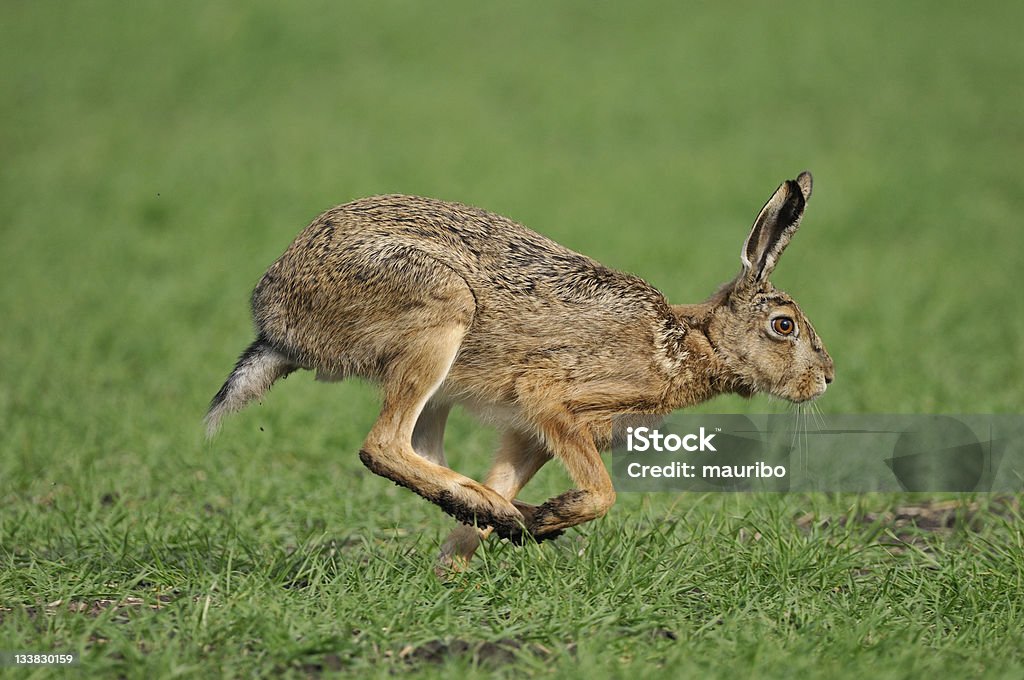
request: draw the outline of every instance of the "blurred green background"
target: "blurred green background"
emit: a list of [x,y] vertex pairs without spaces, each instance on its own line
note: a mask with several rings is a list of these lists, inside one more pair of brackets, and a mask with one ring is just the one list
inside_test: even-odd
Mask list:
[[[1024,297],[1021,293],[1024,132],[1024,6],[1019,3],[633,3],[193,2],[4,2],[0,14],[0,497],[9,517],[42,515],[40,535],[57,535],[77,525],[72,512],[50,519],[39,507],[96,508],[103,494],[114,494],[137,515],[200,523],[203,504],[251,509],[262,536],[293,533],[295,518],[322,512],[331,527],[392,522],[444,531],[447,521],[420,500],[362,472],[355,453],[376,412],[373,391],[357,382],[326,386],[298,374],[228,424],[216,444],[202,445],[199,424],[206,405],[251,337],[247,300],[253,285],[299,230],[323,209],[367,194],[400,192],[457,200],[497,211],[607,264],[645,276],[674,302],[698,302],[735,273],[748,224],[779,182],[809,168],[817,183],[803,226],[773,278],[801,302],[835,359],[838,377],[819,405],[828,412],[1019,412],[1024,394]],[[494,434],[458,415],[448,438],[453,464],[472,475],[483,474]],[[765,412],[782,408],[762,397],[719,399],[704,410]],[[535,497],[564,488],[564,474],[544,470]],[[376,519],[359,514],[388,490]],[[39,577],[56,593],[59,570]]]

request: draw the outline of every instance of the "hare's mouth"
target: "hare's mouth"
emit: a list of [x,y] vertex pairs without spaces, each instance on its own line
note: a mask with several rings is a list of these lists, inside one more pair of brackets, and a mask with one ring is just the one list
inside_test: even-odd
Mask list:
[[827,389],[827,383],[822,379],[814,392],[801,399],[791,400],[795,403],[800,404],[808,403],[814,401],[824,395]]
[[825,388],[823,385],[821,388],[812,392],[800,392],[796,394],[790,394],[770,393],[775,396],[797,405],[806,404],[814,401],[820,397],[825,393]]
[[823,374],[817,375],[810,373],[805,373],[800,380],[790,382],[790,389],[786,390],[789,394],[775,394],[795,404],[803,404],[811,402],[819,398],[826,392],[829,382]]

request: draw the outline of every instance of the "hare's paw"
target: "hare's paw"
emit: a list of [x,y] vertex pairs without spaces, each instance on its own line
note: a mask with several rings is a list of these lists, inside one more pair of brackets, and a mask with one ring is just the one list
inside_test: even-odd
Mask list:
[[580,517],[579,507],[585,503],[590,493],[576,489],[572,489],[548,500],[535,508],[528,526],[531,535],[539,542],[556,538],[562,534],[567,527],[586,521]]
[[549,500],[533,509],[527,525],[530,533],[537,542],[553,539],[559,536],[568,528],[604,515],[614,501],[614,495],[607,496],[587,490],[572,489]]

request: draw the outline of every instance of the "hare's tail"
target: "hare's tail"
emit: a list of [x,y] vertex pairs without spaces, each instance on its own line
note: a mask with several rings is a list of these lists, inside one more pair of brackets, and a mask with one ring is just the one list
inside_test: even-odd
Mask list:
[[260,397],[267,392],[276,380],[295,370],[297,366],[260,336],[241,355],[234,369],[212,400],[204,421],[208,438],[217,433],[222,418],[226,415],[240,410],[251,401]]

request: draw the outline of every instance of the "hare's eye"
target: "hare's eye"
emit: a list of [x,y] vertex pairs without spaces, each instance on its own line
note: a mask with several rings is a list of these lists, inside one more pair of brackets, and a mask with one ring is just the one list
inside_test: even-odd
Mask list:
[[771,327],[773,331],[782,336],[789,336],[795,331],[795,323],[790,317],[780,316],[771,320]]

